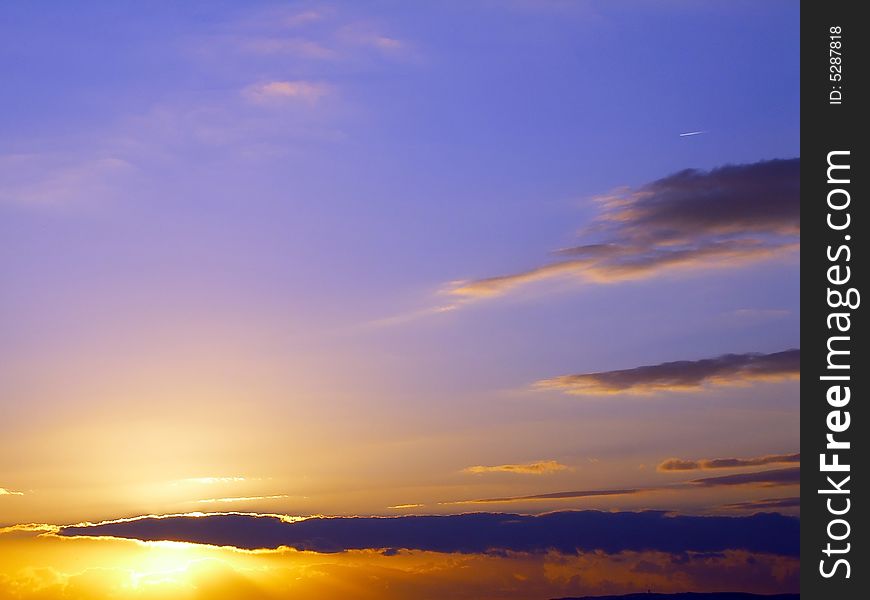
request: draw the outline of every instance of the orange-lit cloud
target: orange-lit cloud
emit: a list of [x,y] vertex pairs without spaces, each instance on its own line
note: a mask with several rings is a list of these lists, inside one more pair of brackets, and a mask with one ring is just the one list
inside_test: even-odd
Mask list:
[[0,535],[7,534],[7,538],[11,534],[23,532],[52,533],[57,533],[61,527],[56,525],[37,523],[29,523],[25,524],[18,524],[4,527],[0,527]]
[[538,381],[535,385],[541,389],[554,389],[575,395],[636,394],[677,391],[697,391],[706,385],[727,386],[740,385],[760,381],[777,381],[800,378],[800,349],[793,349],[770,354],[749,353],[741,354],[729,354],[709,359],[676,361],[618,370],[569,375]]
[[463,472],[475,474],[490,473],[509,473],[539,475],[548,474],[569,469],[568,467],[554,460],[546,460],[534,462],[515,464],[506,464],[490,466],[481,465],[466,467]]
[[572,250],[572,254],[583,257],[549,264],[514,274],[467,281],[452,282],[446,289],[447,294],[461,298],[470,299],[500,296],[524,284],[568,276],[578,278],[593,283],[613,283],[648,278],[664,270],[700,268],[728,268],[775,257],[796,251],[799,247],[798,243],[771,244],[760,239],[749,239],[711,242],[701,248],[673,247],[657,247],[653,249],[635,246],[585,246]]
[[18,496],[23,495],[23,492],[10,490],[5,488],[0,487],[0,496],[9,495],[13,495]]
[[719,469],[738,468],[760,466],[771,464],[790,463],[800,463],[800,453],[791,454],[769,455],[745,458],[724,458],[693,460],[688,460],[676,458],[667,459],[658,465],[657,470],[665,472]]
[[665,271],[733,267],[794,253],[799,247],[799,159],[765,161],[753,164],[731,165],[709,171],[685,170],[633,190],[626,190],[596,198],[600,212],[595,224],[584,231],[588,243],[558,251],[567,259],[506,275],[451,283],[445,291],[449,295],[466,300],[503,295],[524,284],[562,277],[571,277],[594,283],[608,283],[652,277]]

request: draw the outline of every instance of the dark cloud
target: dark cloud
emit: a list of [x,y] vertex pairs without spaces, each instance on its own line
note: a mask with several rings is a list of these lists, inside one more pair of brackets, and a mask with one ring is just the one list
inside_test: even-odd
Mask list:
[[800,453],[792,454],[768,455],[746,458],[724,458],[693,460],[688,460],[676,458],[667,459],[657,466],[657,470],[666,472],[673,471],[705,470],[750,467],[784,463],[800,463]]
[[253,549],[288,547],[299,550],[329,553],[362,549],[402,549],[460,553],[480,553],[497,551],[538,552],[553,550],[568,554],[589,551],[612,553],[653,550],[672,553],[741,550],[797,557],[799,546],[799,522],[796,518],[766,513],[743,517],[672,516],[661,512],[620,512],[572,511],[537,515],[479,513],[452,515],[389,517],[316,517],[294,522],[277,516],[236,514],[217,514],[198,517],[188,516],[151,517],[92,525],[63,527],[58,534],[65,536],[105,536],[153,541],[161,540],[180,541]]
[[646,185],[630,193],[613,195],[603,199],[605,210],[602,227],[611,231],[613,237],[621,239],[647,239],[656,243],[670,243],[696,239],[701,235],[744,235],[749,232],[788,235],[798,234],[800,226],[800,158],[784,160],[773,160],[741,165],[729,165],[706,172],[693,169],[687,169]]
[[710,477],[692,480],[690,483],[697,486],[710,487],[745,485],[757,485],[767,487],[800,484],[800,467],[761,471],[760,472],[742,473],[724,476]]
[[644,489],[609,489],[607,490],[592,490],[568,491],[529,495],[478,499],[462,501],[448,502],[443,504],[475,504],[516,502],[542,500],[563,499],[606,496],[628,495],[640,493],[648,490]]
[[621,595],[589,596],[555,599],[558,600],[800,600],[800,594],[759,594],[739,592],[711,592],[665,593],[650,593],[646,592]]
[[705,385],[738,385],[755,381],[769,381],[800,378],[800,349],[792,349],[770,354],[749,353],[739,354],[728,354],[709,359],[676,361],[619,370],[567,375],[539,381],[535,386],[545,389],[558,389],[570,394],[585,395],[627,393],[650,393],[668,391],[698,390]]
[[572,275],[592,282],[611,282],[648,277],[675,268],[702,268],[734,266],[766,259],[798,249],[800,158],[721,167],[710,171],[685,170],[640,187],[596,198],[600,212],[594,224],[583,233],[588,242],[557,252],[566,259],[512,274],[454,283],[446,290],[454,296],[467,299],[501,295],[525,283]]

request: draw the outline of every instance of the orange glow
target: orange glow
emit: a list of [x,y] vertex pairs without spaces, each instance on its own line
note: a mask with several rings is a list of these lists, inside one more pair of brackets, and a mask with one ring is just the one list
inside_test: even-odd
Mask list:
[[598,552],[577,555],[512,553],[492,555],[400,551],[396,554],[370,550],[323,554],[291,550],[253,551],[177,542],[143,542],[110,538],[63,538],[52,535],[53,526],[16,526],[0,530],[0,597],[56,599],[65,598],[102,598],[127,599],[174,598],[184,600],[204,598],[353,598],[379,600],[454,598],[484,600],[606,593],[625,593],[649,589],[687,591],[702,586],[714,590],[733,589],[735,579],[748,591],[797,589],[798,559],[755,554],[750,562],[745,552],[726,552],[720,555],[690,555],[676,565],[672,555],[659,552],[624,552],[614,556]]

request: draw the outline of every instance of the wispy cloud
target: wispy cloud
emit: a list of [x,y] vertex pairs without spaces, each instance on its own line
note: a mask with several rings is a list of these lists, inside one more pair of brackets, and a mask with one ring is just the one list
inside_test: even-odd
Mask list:
[[650,277],[667,271],[737,266],[792,253],[799,248],[799,158],[723,167],[709,171],[685,170],[635,189],[628,189],[594,199],[599,208],[599,214],[592,226],[583,231],[586,243],[557,251],[565,259],[511,274],[450,283],[445,292],[456,299],[465,300],[503,295],[524,284],[562,277],[573,277],[590,283],[609,283]]
[[407,44],[403,41],[385,34],[369,25],[364,23],[353,23],[344,26],[337,31],[336,35],[336,39],[345,44],[352,46],[360,46],[372,48],[379,51],[387,53],[396,53],[407,48]]
[[387,507],[387,508],[397,510],[403,510],[410,509],[419,508],[424,506],[424,504],[416,503],[409,503],[407,504],[399,504]]
[[0,527],[0,534],[7,534],[19,532],[44,533],[56,533],[60,531],[61,526],[51,524],[37,523],[26,523],[24,524],[17,524],[9,526]]
[[246,88],[243,93],[248,100],[257,104],[281,104],[289,102],[303,102],[310,105],[316,104],[330,93],[331,87],[324,83],[299,80],[294,81],[272,81],[255,84]]
[[455,310],[459,307],[453,303],[446,305],[428,308],[395,315],[388,317],[376,319],[363,323],[359,327],[362,329],[369,329],[404,324],[428,316],[450,312]]
[[768,455],[745,458],[723,458],[692,460],[673,458],[664,461],[658,465],[657,470],[664,472],[675,472],[697,470],[724,469],[760,466],[772,464],[793,463],[800,463],[800,453],[788,454]]
[[700,478],[677,483],[635,488],[587,490],[573,490],[527,495],[460,500],[440,503],[447,505],[521,503],[550,500],[566,500],[584,498],[633,495],[672,490],[687,490],[705,488],[738,486],[771,487],[794,485],[798,484],[800,479],[800,467],[795,468],[777,469],[724,476]]
[[615,496],[631,495],[649,491],[647,488],[638,488],[634,489],[615,489],[593,490],[566,491],[529,495],[487,498],[444,502],[440,504],[449,505],[476,504],[511,503],[519,503],[531,501],[572,499],[592,497]]
[[800,378],[800,349],[792,349],[770,354],[751,353],[739,354],[728,354],[709,359],[676,361],[619,370],[567,375],[538,381],[534,385],[540,389],[556,389],[572,395],[641,394],[675,391],[696,391],[708,385],[723,386],[741,385],[759,381],[779,381]]
[[185,483],[209,485],[213,484],[234,483],[239,483],[249,481],[248,478],[240,476],[217,476],[213,477],[198,477],[179,480],[178,483]]
[[118,157],[104,156],[81,160],[62,160],[52,156],[35,154],[0,155],[0,179],[3,183],[0,187],[0,203],[16,204],[36,208],[68,208],[72,206],[89,205],[119,193],[124,178],[129,176],[134,170],[130,163]]
[[792,508],[800,508],[800,497],[786,497],[784,498],[773,498],[733,503],[722,505],[722,508],[733,510],[762,510]]
[[799,246],[796,242],[773,245],[763,239],[736,239],[732,240],[711,241],[702,247],[661,246],[646,248],[620,246],[616,245],[602,246],[597,244],[561,251],[580,258],[553,263],[515,274],[451,283],[445,291],[451,296],[469,299],[500,296],[523,284],[553,279],[565,276],[579,277],[590,283],[611,283],[649,277],[663,270],[696,268],[733,267],[797,250]]
[[0,487],[0,496],[19,496],[24,495],[24,493],[19,491],[10,490],[2,487]]
[[208,37],[200,46],[201,52],[233,51],[264,56],[279,55],[298,60],[330,61],[336,63],[351,63],[358,65],[364,62],[376,63],[383,59],[399,58],[412,55],[410,43],[382,30],[383,24],[372,21],[357,19],[339,10],[322,7],[315,10],[288,12],[274,9],[262,11],[253,16],[228,26],[229,33],[224,31],[215,36]]
[[264,36],[241,40],[239,44],[244,50],[257,54],[289,54],[296,58],[326,60],[335,60],[341,57],[339,51],[320,42],[304,38],[280,36]]
[[788,468],[756,472],[703,478],[693,480],[689,483],[696,486],[705,487],[737,486],[748,485],[767,487],[773,487],[800,484],[800,467]]
[[321,21],[331,12],[324,8],[320,8],[318,9],[311,9],[292,13],[285,16],[281,19],[281,24],[288,27],[296,27],[314,22]]
[[257,501],[289,498],[290,496],[286,494],[278,494],[274,495],[250,496],[213,498],[197,500],[197,503],[202,503],[206,504],[215,503],[233,503]]
[[506,464],[490,466],[481,465],[466,467],[463,472],[475,474],[492,473],[509,473],[520,474],[541,475],[548,474],[569,469],[568,467],[554,460],[547,460],[527,463],[513,464]]

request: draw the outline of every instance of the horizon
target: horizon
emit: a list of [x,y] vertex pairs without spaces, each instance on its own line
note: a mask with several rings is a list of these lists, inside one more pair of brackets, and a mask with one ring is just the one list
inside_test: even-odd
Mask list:
[[[551,598],[648,590],[797,592],[799,571],[796,532],[800,513],[800,202],[799,4],[792,2],[563,2],[559,0],[450,3],[264,1],[123,5],[96,0],[85,5],[10,3],[0,9],[0,47],[10,92],[1,98],[0,201],[0,448],[0,595],[60,597],[278,597],[290,590],[310,598]],[[758,545],[746,531],[761,526],[794,546]],[[623,527],[631,521],[658,533],[655,540]],[[212,539],[231,521],[234,537]]]

